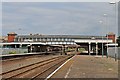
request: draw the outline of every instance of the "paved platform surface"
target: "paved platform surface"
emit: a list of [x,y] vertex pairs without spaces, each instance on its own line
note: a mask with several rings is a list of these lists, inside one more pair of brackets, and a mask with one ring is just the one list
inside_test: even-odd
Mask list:
[[118,61],[116,61],[112,58],[101,57],[97,56],[96,57],[94,56],[78,55],[76,55],[62,67],[50,78],[118,78]]

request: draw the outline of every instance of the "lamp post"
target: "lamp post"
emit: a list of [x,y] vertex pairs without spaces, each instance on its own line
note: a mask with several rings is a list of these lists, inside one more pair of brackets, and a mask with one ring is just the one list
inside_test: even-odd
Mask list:
[[[116,13],[117,9],[117,4],[116,0],[114,2],[110,2],[111,5],[115,5],[115,27],[117,27],[117,11]],[[116,42],[116,36],[115,39],[115,54],[114,58],[115,56],[115,62],[117,59],[117,55]]]
[[[103,35],[102,38],[102,58],[104,54],[103,49]],[[99,21],[99,22],[102,26],[103,21]],[[103,33],[103,32],[102,31],[102,33]]]
[[[20,46],[19,47],[19,53],[21,53],[22,41],[21,43],[22,40],[22,39],[19,35],[19,41],[21,42]],[[20,31],[18,32],[21,32],[22,29],[21,28],[17,29]],[[19,33],[19,34],[20,34],[20,33]]]
[[105,20],[106,33],[107,33],[106,38],[107,36],[107,51],[106,56],[108,59],[108,32],[107,19],[107,14],[104,14]]

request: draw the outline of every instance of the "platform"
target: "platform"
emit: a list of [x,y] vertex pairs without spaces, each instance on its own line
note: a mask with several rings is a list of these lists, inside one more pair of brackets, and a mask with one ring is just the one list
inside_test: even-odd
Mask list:
[[50,79],[51,78],[118,78],[118,61],[116,61],[112,58],[108,58],[99,56],[94,56],[80,55],[76,55],[70,60],[56,72],[54,73],[56,74],[51,75]]

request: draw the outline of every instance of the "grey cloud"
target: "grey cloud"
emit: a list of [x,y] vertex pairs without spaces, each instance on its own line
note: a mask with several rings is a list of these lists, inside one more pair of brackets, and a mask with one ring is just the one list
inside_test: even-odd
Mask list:
[[[57,8],[57,6],[56,4],[56,8],[46,8],[38,6],[35,6],[34,3],[29,3],[31,4],[27,6],[26,7],[25,2],[23,6],[22,7],[22,3],[21,6],[20,3],[16,3],[18,4],[23,8],[18,7],[18,10],[12,11],[9,13],[5,13],[7,12],[3,10],[3,11],[5,14],[3,16],[3,23],[7,25],[5,26],[9,29],[9,27],[7,27],[10,24],[16,27],[14,30],[18,28],[19,28],[18,25],[22,25],[21,29],[26,30],[26,33],[35,33],[52,34],[84,34],[99,35],[95,33],[103,34],[102,33],[103,30],[104,34],[106,33],[105,30],[105,24],[104,22],[102,28],[100,24],[99,25],[99,20],[103,19],[104,20],[103,14],[108,11],[109,16],[109,20],[113,22],[108,23],[113,26],[114,25],[114,21],[113,21],[114,16],[111,17],[111,15],[113,15],[108,7],[109,6],[104,5],[100,5],[105,3],[95,3],[97,4],[91,3],[84,3],[84,6],[80,6],[78,2],[75,8],[72,2],[71,5],[65,5],[60,7],[62,8]],[[115,32],[115,28],[111,27],[111,31]],[[16,5],[10,5],[13,6],[18,6]],[[6,28],[3,29],[6,30]],[[25,33],[25,31],[22,32]],[[27,4],[29,4],[28,2]],[[82,4],[81,2],[80,4]],[[6,9],[5,7],[4,9]],[[12,31],[11,29],[10,31]],[[104,10],[101,10],[102,9]]]

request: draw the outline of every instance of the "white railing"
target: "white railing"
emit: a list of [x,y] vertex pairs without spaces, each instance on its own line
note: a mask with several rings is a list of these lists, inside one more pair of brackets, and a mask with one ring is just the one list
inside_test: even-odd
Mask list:
[[16,48],[3,48],[1,49],[2,51],[1,50],[2,54],[10,54],[10,52],[15,52],[15,54],[22,53],[27,53],[28,51],[28,49],[24,49]]
[[[109,47],[108,50],[108,56],[111,57],[115,58],[115,47]],[[119,57],[120,53],[119,55],[120,48],[118,46],[116,49],[117,55],[116,53],[116,57],[120,59],[120,55]]]

